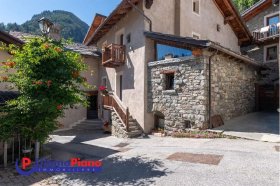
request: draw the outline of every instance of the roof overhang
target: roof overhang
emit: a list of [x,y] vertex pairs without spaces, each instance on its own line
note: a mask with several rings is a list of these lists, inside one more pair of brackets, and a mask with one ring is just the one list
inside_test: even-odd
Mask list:
[[[86,37],[88,37],[88,38],[84,44],[87,45],[93,44],[95,43],[108,32],[109,32],[109,30],[125,16],[132,8],[131,4],[126,0],[122,0],[122,1],[117,7],[105,20],[95,31],[94,33]],[[139,0],[129,0],[131,3],[136,4],[141,1]]]
[[213,0],[216,5],[220,11],[223,16],[224,16],[224,20],[225,24],[229,24],[236,35],[239,41],[240,46],[241,45],[250,43],[252,40],[252,36],[250,32],[240,16],[239,12],[235,7],[231,1],[232,0]]
[[187,37],[174,36],[174,35],[160,33],[154,32],[147,32],[147,31],[143,33],[146,37],[158,43],[163,44],[169,45],[182,48],[190,49],[197,48],[204,49],[208,49],[212,51],[216,51],[225,55],[226,56],[237,59],[237,61],[243,62],[254,66],[258,67],[262,66],[258,62],[246,56],[240,54],[222,46],[214,42],[207,40],[199,40]]
[[255,4],[243,12],[242,11],[242,16],[246,23],[248,21],[263,11],[268,8],[272,5],[272,0],[261,0]]
[[6,44],[14,44],[20,46],[24,44],[24,42],[17,38],[11,35],[6,32],[0,30],[0,42],[2,42]]
[[104,22],[107,17],[103,15],[100,14],[96,14],[92,23],[85,37],[83,42],[84,44],[88,42],[89,38],[93,35],[97,28]]
[[157,42],[158,43],[170,45],[179,47],[188,48],[205,48],[209,47],[209,41],[207,40],[199,40],[188,37],[183,37],[167,34],[160,33],[156,32],[149,32],[147,31],[143,33],[146,37],[151,39]]

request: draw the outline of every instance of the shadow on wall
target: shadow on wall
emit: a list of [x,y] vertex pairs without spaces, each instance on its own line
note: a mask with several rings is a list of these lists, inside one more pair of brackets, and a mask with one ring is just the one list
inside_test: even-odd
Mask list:
[[123,85],[123,90],[131,89],[135,89],[134,82],[134,75],[135,71],[134,66],[131,59],[129,54],[127,54],[127,65],[124,67],[126,68],[124,77],[125,77]]

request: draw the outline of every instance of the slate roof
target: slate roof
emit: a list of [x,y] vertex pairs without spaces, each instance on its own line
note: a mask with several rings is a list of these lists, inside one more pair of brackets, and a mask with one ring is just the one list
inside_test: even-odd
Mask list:
[[[80,53],[82,55],[98,57],[101,57],[101,52],[96,48],[98,47],[92,46],[86,46],[82,44],[76,43],[75,43],[68,45],[64,45],[66,49],[67,49]],[[26,42],[30,37],[39,37],[41,36],[33,35],[28,33],[18,32],[12,31],[14,32],[10,32],[10,36],[11,35],[16,38],[17,38],[22,41]]]
[[24,42],[15,37],[4,31],[0,30],[0,41],[5,43],[8,44],[22,45]]
[[259,63],[253,59],[231,50],[231,49],[224,47],[217,43],[209,40],[203,40],[195,39],[188,37],[184,37],[167,34],[160,33],[156,32],[147,32],[147,31],[143,33],[146,37],[163,44],[171,45],[179,47],[194,48],[209,48],[213,49],[240,60],[240,61],[256,66],[260,67],[260,63]]

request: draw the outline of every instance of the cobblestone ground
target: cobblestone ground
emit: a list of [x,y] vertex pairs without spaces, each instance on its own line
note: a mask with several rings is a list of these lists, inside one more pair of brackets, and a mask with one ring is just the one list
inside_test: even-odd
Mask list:
[[[7,169],[0,169],[0,186],[11,185],[11,186],[32,185],[39,185],[86,186],[91,185],[96,186],[111,185],[115,186],[138,185],[180,186],[187,185],[218,185],[267,186],[279,186],[279,150],[279,144],[240,139],[180,139],[168,137],[158,137],[150,136],[140,139],[119,139],[102,133],[102,131],[77,129],[54,133],[52,140],[45,146],[52,151],[52,160],[61,160],[66,161],[73,157],[77,157],[87,160],[102,160],[103,164],[101,173],[75,173],[70,174],[58,173],[54,174],[46,173],[35,173],[30,176],[25,177],[18,174],[14,167]],[[208,164],[190,156],[199,154],[219,156],[221,160],[216,164]],[[177,160],[169,157],[179,153],[182,157]],[[188,160],[188,156],[192,158]]]

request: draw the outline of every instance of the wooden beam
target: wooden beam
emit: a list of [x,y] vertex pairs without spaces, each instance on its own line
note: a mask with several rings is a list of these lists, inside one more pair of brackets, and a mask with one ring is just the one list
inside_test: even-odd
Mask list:
[[224,23],[225,25],[230,21],[236,18],[234,15],[230,15],[232,16],[228,16],[224,18]]

